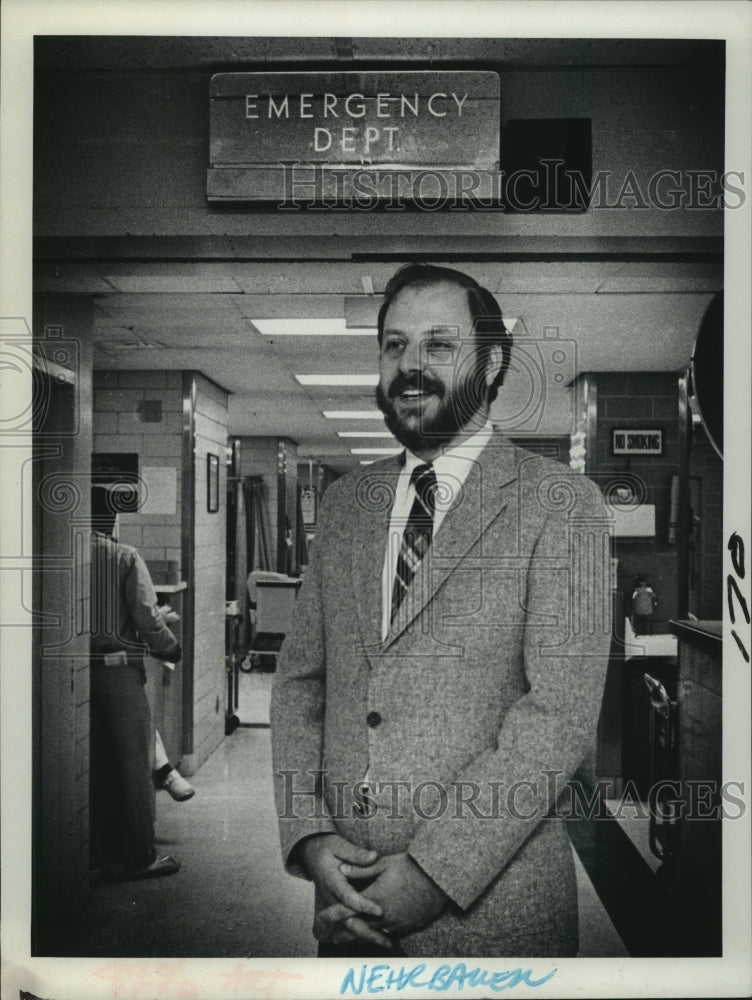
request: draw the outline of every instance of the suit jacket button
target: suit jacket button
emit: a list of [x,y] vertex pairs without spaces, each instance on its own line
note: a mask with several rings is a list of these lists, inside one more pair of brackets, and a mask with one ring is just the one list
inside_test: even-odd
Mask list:
[[374,711],[369,713],[366,718],[367,725],[372,728],[379,726],[382,721],[381,715],[377,712]]

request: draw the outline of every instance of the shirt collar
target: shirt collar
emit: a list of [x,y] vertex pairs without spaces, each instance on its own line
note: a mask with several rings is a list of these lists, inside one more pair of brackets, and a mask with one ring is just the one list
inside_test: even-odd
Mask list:
[[[493,432],[493,425],[488,419],[483,427],[475,433],[458,444],[439,455],[432,463],[437,476],[453,474],[463,482],[469,471],[471,464],[477,459],[478,455],[488,442]],[[409,478],[416,467],[425,463],[424,459],[419,458],[407,449],[403,453],[402,474]]]

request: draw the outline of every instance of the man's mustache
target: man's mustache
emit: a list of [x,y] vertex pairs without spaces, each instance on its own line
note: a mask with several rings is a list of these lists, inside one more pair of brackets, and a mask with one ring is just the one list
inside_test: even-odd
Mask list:
[[413,375],[396,376],[389,387],[388,394],[391,399],[407,390],[415,390],[435,394],[439,396],[443,395],[443,387],[441,383],[433,379],[429,376]]

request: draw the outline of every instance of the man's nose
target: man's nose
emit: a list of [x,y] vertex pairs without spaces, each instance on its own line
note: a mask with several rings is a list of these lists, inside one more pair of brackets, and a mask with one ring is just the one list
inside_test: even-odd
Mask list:
[[410,343],[405,346],[400,358],[400,372],[407,373],[417,371],[422,371],[425,366],[425,356],[420,343]]

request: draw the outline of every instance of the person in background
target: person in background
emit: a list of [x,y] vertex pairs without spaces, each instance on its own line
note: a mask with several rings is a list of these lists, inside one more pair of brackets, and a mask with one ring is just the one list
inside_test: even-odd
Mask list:
[[90,577],[91,739],[91,867],[104,877],[134,879],[159,877],[178,873],[181,864],[172,856],[158,856],[155,845],[155,798],[152,778],[154,731],[145,689],[146,678],[144,659],[146,653],[176,663],[181,657],[181,647],[158,609],[156,595],[147,566],[135,548],[115,541],[117,516],[114,490],[97,485],[91,489],[91,573]]
[[[155,749],[154,782],[158,789],[166,790],[175,801],[187,801],[195,795],[195,788],[184,778],[170,761],[159,731],[155,727]],[[164,622],[168,626],[181,620],[179,614],[172,609],[169,604],[157,606]],[[166,669],[174,670],[174,663],[161,659]]]
[[166,790],[175,801],[185,801],[195,796],[195,789],[179,772],[169,760],[164,744],[158,730],[155,730],[155,755],[154,782],[157,788]]

